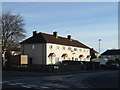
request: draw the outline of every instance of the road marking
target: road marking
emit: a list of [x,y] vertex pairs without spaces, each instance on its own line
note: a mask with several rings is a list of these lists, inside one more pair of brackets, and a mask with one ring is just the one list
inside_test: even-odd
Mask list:
[[22,83],[15,83],[16,85],[19,84],[24,84]]
[[9,83],[9,85],[17,85],[15,84]]
[[17,81],[24,80],[22,79],[16,79],[16,80],[4,81],[2,82],[4,83],[8,82]]
[[50,87],[44,86],[40,87],[43,88],[48,88]]
[[4,81],[1,83],[5,83],[10,81]]
[[21,87],[28,88],[32,88],[29,86],[23,86]]
[[32,87],[38,87],[35,85],[28,85]]

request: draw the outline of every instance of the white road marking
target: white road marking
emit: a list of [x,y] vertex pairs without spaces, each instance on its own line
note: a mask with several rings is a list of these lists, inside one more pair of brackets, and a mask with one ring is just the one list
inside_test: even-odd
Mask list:
[[1,83],[5,83],[10,81],[4,81]]
[[19,81],[24,79],[16,79],[16,80],[4,81],[2,83],[10,82],[15,81]]
[[32,87],[38,87],[35,85],[28,85]]
[[9,85],[17,85],[15,84],[9,83]]
[[19,84],[24,84],[22,83],[15,83],[16,85]]
[[27,88],[32,88],[29,86],[21,86]]
[[50,87],[44,86],[40,87],[43,88],[48,88]]

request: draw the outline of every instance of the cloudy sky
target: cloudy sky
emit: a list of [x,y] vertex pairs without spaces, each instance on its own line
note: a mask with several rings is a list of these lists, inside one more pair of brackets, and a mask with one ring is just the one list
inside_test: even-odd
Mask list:
[[110,49],[117,48],[118,46],[118,3],[116,2],[3,2],[2,5],[2,11],[10,11],[14,14],[19,14],[24,17],[25,23],[26,23],[25,28],[27,32],[27,37],[29,37],[32,35],[32,31],[35,30],[39,32],[42,32],[52,34],[52,32],[57,31],[59,35],[65,37],[69,34],[71,34],[73,39],[75,39],[87,45],[92,48],[94,48],[97,52],[98,50],[99,38],[101,38],[102,39],[101,44],[101,52],[105,51],[106,49]]

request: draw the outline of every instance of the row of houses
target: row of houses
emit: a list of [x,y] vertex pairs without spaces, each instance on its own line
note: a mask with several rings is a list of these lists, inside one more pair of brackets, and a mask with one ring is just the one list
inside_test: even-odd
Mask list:
[[[37,31],[33,31],[33,35],[20,43],[20,48],[17,50],[9,50],[11,51],[11,55],[15,56],[16,55],[22,55],[21,57],[22,62],[21,64],[40,64],[48,65],[49,64],[56,64],[63,61],[64,60],[81,61],[85,61],[90,62],[93,58],[97,58],[99,57],[99,53],[94,50],[94,49],[89,47],[86,45],[76,40],[72,39],[71,35],[69,35],[66,37],[64,37],[58,36],[58,32],[53,32],[53,34],[48,34],[40,32],[38,34]],[[118,49],[114,50],[108,50],[101,54],[102,61],[103,63],[103,58],[106,58],[108,60],[113,60],[117,58],[120,58],[120,50]],[[105,61],[104,65],[106,63]],[[96,59],[99,60],[101,59]],[[19,51],[20,49],[20,53]]]
[[65,60],[82,61],[90,61],[91,56],[90,54],[90,50],[91,48],[80,42],[71,38],[71,35],[69,35],[66,37],[62,37],[58,36],[58,32],[53,32],[52,36],[51,34],[41,33],[43,32],[37,33],[37,31],[33,31],[33,36],[27,39],[20,43],[21,47],[21,54],[24,54],[29,56],[30,63],[33,64],[56,64],[58,62],[62,62],[60,61]]

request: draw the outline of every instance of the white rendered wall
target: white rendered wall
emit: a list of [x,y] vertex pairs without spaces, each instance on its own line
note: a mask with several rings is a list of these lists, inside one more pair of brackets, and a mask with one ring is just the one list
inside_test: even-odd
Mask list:
[[[79,60],[76,61],[90,61],[90,58],[86,58],[88,54],[89,56],[90,54],[90,50],[85,48],[76,47],[63,45],[48,43],[47,43],[46,47],[47,45],[47,53],[46,57],[47,59],[46,64],[51,64],[51,58],[48,57],[50,53],[55,53],[56,56],[52,58],[53,65],[54,64],[55,64],[57,60],[55,59],[58,58],[59,58],[59,62],[60,61],[64,60],[64,58],[60,57],[64,54],[67,54],[69,56],[65,58],[65,60],[72,60],[72,57],[74,57],[74,62],[75,60],[75,58]],[[83,56],[80,60],[79,55],[83,55],[84,57]],[[52,47],[54,48],[50,49],[50,45],[54,46]],[[77,51],[74,51],[74,47],[75,48],[77,48]],[[68,47],[71,47],[71,50],[70,50],[68,50]],[[65,50],[63,50],[63,47],[65,47]],[[59,46],[59,49],[56,48]],[[72,51],[73,51],[75,52],[71,52],[72,49]],[[81,48],[82,51],[80,51]]]

